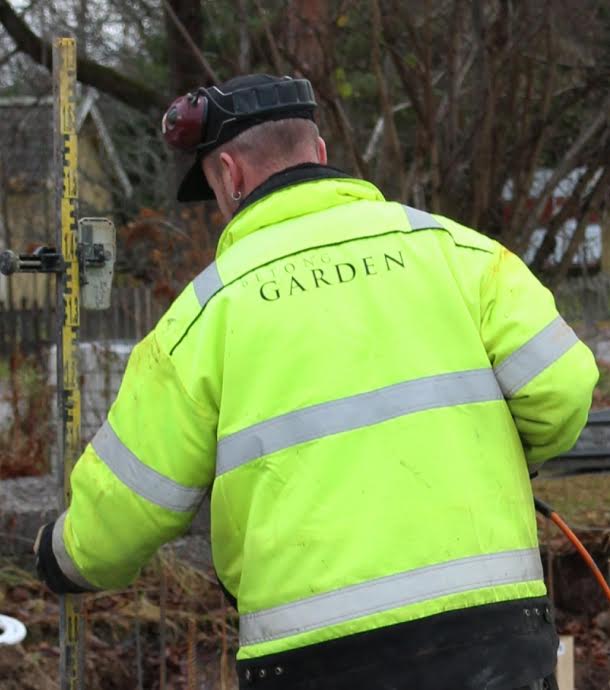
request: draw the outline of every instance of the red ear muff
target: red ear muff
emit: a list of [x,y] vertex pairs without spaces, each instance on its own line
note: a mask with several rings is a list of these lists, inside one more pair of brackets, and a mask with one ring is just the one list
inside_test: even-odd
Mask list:
[[204,131],[208,100],[202,89],[175,99],[162,118],[162,133],[169,146],[184,152],[193,152],[202,141]]

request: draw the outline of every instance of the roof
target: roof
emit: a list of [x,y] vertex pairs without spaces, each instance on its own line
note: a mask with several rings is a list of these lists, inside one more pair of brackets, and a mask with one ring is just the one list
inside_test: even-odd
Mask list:
[[[602,231],[598,222],[591,222],[586,226],[583,239],[571,260],[571,266],[592,266],[600,263],[602,256]],[[545,224],[553,213],[573,194],[580,179],[588,170],[582,166],[573,169],[555,182],[550,195],[550,201],[541,219],[541,225]],[[558,265],[567,251],[577,225],[576,219],[570,217],[556,234],[553,252],[548,258],[548,265]],[[546,188],[553,180],[556,171],[549,168],[540,168],[534,171],[530,189],[530,200],[532,204],[545,192]],[[547,232],[545,226],[534,230],[522,258],[527,264],[531,263]],[[509,207],[513,197],[513,180],[508,180],[502,191],[502,199]],[[585,193],[589,193],[603,172],[601,168],[594,172],[592,177],[585,186]]]
[[[587,169],[581,166],[572,169],[564,176],[558,180],[552,191],[551,195],[553,199],[563,199],[571,196],[574,192],[578,182]],[[539,197],[543,192],[553,176],[555,171],[549,168],[540,168],[534,171],[530,189],[530,197],[534,199]],[[513,195],[513,179],[507,181],[502,190],[502,199],[505,201],[512,201]],[[596,171],[592,178],[588,183],[585,191],[589,192],[599,179],[603,171],[601,168]]]
[[[53,101],[51,96],[38,97],[23,96],[19,97],[0,97],[0,164],[12,188],[19,191],[39,186],[46,185],[52,174],[53,150]],[[89,89],[81,100],[77,108],[77,132],[81,131],[86,121],[91,120],[98,136],[102,147],[125,196],[130,197],[133,190],[112,141],[101,114],[96,104],[97,94],[93,89]]]
[[[571,260],[571,266],[591,266],[599,264],[602,258],[602,232],[600,224],[592,223],[585,227],[584,238]],[[576,220],[572,219],[567,221],[556,235],[554,249],[548,260],[549,265],[554,266],[560,264],[566,252],[577,225]],[[538,228],[533,232],[528,246],[522,258],[529,265],[532,261],[546,234],[546,228]]]

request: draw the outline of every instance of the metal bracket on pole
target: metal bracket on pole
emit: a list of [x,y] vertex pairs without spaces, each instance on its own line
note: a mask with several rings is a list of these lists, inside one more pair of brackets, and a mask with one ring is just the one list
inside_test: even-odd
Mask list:
[[63,257],[53,249],[48,247],[41,247],[31,254],[18,254],[10,250],[6,250],[0,253],[0,273],[8,276],[18,272],[39,273],[62,273],[65,269]]
[[[109,308],[116,253],[116,232],[113,222],[106,218],[89,217],[78,220],[78,232],[77,255],[80,283],[80,307],[89,310],[101,310]],[[42,246],[30,254],[17,253],[11,250],[0,251],[0,273],[9,276],[16,273],[51,273],[62,274],[67,270],[63,255],[54,248]]]

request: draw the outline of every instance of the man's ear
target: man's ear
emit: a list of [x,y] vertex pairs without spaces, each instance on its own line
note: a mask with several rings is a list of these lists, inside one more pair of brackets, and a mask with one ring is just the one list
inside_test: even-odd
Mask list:
[[327,156],[326,143],[321,137],[317,137],[317,148],[318,162],[323,165],[327,165]]
[[233,196],[242,192],[244,181],[243,171],[241,167],[233,157],[227,151],[220,154],[219,160],[221,168],[221,173],[224,186],[229,195]]

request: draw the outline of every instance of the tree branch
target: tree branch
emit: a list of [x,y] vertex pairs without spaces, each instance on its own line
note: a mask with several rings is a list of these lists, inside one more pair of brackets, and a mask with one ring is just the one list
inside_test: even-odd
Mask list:
[[200,64],[213,84],[219,84],[220,81],[216,73],[202,52],[193,39],[193,38],[168,1],[169,0],[162,0],[162,3],[169,17],[188,45],[193,55]]
[[[79,56],[77,62],[78,78],[80,82],[91,86],[142,112],[146,112],[163,109],[167,105],[165,95],[149,88],[113,69],[99,64],[87,58]],[[18,49],[31,57],[36,63],[46,66],[51,65],[52,46],[32,32],[24,20],[18,16],[8,0],[0,0],[0,22],[16,44]]]
[[[569,198],[565,199],[559,210],[551,217],[546,227],[546,233],[530,264],[531,269],[536,273],[544,272],[546,262],[555,250],[557,233],[568,220],[579,215],[582,204],[582,196],[597,171],[597,164],[594,160],[584,173],[579,177]],[[522,252],[527,248],[527,244],[531,239],[531,234],[525,242],[517,247]]]
[[589,216],[592,209],[601,198],[607,189],[607,186],[610,181],[610,168],[607,168],[597,181],[595,187],[585,199],[581,207],[581,214],[576,227],[561,261],[553,281],[556,287],[566,276],[571,265],[574,256],[578,248],[585,236],[586,227],[591,222]]
[[387,26],[389,22],[383,15],[382,20],[384,23],[384,32],[386,35],[386,43],[391,57],[400,80],[407,95],[413,107],[417,117],[420,123],[425,126],[427,120],[419,96],[417,88],[417,83],[411,74],[403,59],[402,53],[393,44],[392,36],[388,32]]
[[[515,177],[515,208],[506,232],[513,236],[517,233],[517,229],[526,222],[527,204],[529,193],[544,145],[552,130],[550,127],[540,127],[532,144],[528,146],[525,157],[526,161],[519,165],[520,171]],[[546,53],[548,58],[547,69],[544,81],[544,90],[541,108],[541,121],[547,121],[552,101],[553,87],[556,75],[556,58],[557,54],[554,37],[553,19],[549,7],[546,11],[545,18],[546,25],[545,30]],[[524,109],[528,114],[533,109],[526,101]]]
[[394,118],[394,111],[391,104],[388,86],[381,65],[381,46],[382,40],[381,11],[378,0],[371,0],[372,34],[371,51],[373,72],[376,76],[381,109],[385,123],[385,134],[387,138],[388,150],[390,154],[390,168],[398,178],[400,189],[405,187],[405,176],[403,154]]
[[572,168],[576,167],[577,161],[587,144],[606,123],[610,106],[610,95],[605,100],[599,112],[581,130],[578,137],[555,168],[546,185],[540,194],[534,207],[529,214],[524,225],[524,236],[529,236],[536,225],[549,199],[558,183]]
[[0,58],[0,67],[4,66],[6,64],[18,53],[19,53],[19,49],[15,48],[6,54],[1,57]]
[[251,38],[249,30],[248,11],[247,0],[238,0],[239,32],[239,45],[238,66],[239,72],[245,74],[250,72],[251,52]]
[[[373,129],[364,153],[363,159],[366,163],[370,163],[376,154],[379,143],[384,133],[385,125],[385,116],[383,113],[378,119]],[[411,103],[408,100],[398,104],[392,108],[392,113],[396,113],[401,111],[410,107]]]
[[269,22],[267,18],[266,11],[259,0],[254,0],[264,31],[269,46],[270,54],[270,59],[276,74],[280,75],[284,73],[283,61],[276,42],[273,36]]

